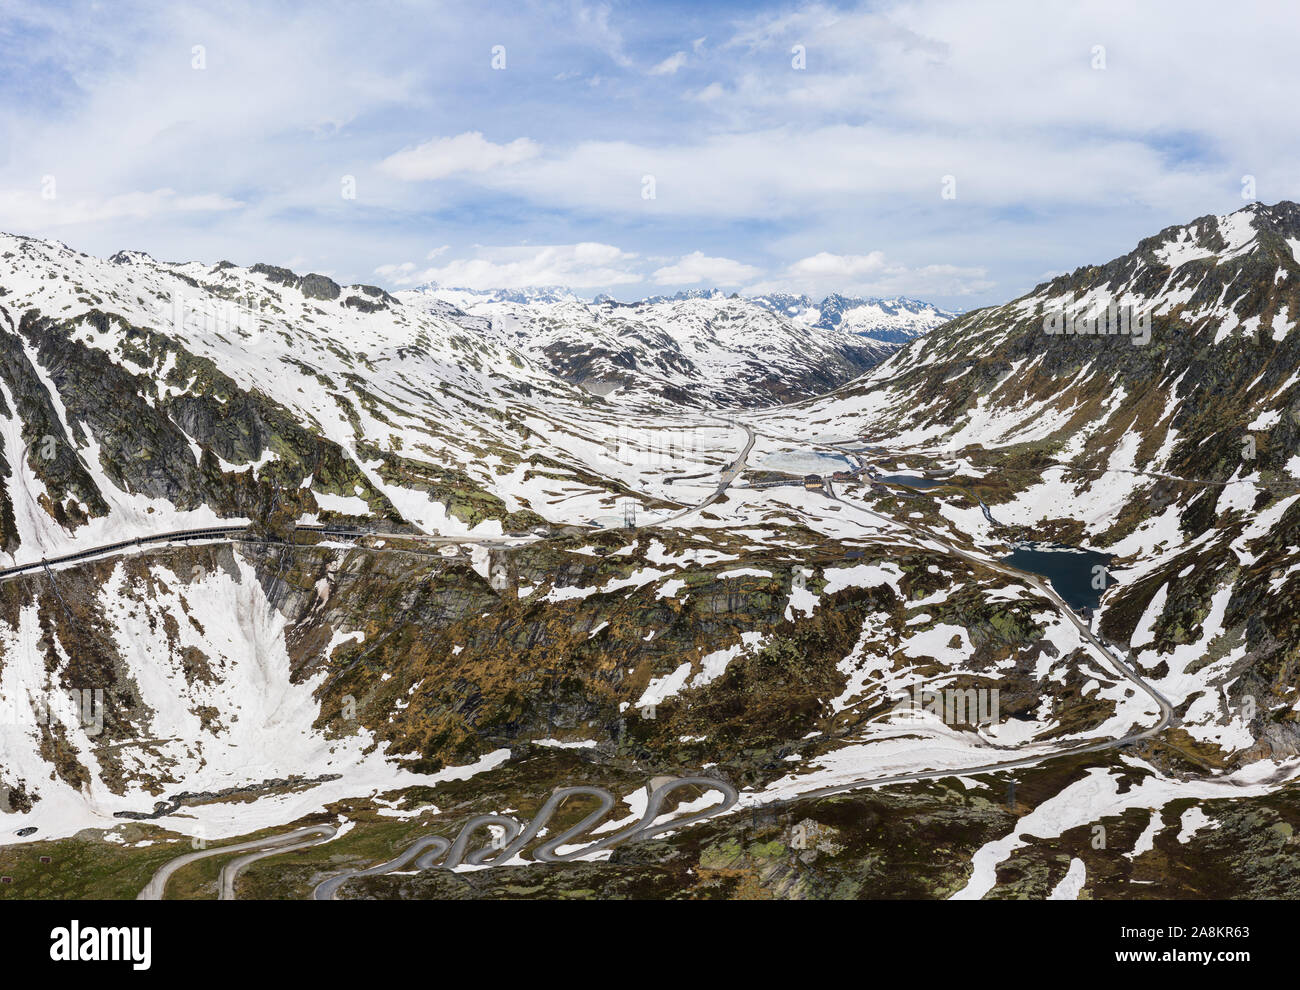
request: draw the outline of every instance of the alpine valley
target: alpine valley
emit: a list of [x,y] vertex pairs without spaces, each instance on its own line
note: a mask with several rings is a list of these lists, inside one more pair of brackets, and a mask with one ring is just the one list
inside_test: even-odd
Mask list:
[[[0,875],[0,897],[1198,898],[1300,896],[1300,614],[1300,205],[1282,201],[1161,230],[1121,257],[1060,276],[1003,305],[956,314],[914,300],[686,292],[628,303],[553,289],[474,291],[431,285],[396,292],[265,264],[162,263],[136,251],[97,260],[56,242],[0,234]],[[1045,333],[1045,322],[1060,314],[1101,314],[1101,333]],[[1148,334],[1106,333],[1106,312],[1132,313]]]

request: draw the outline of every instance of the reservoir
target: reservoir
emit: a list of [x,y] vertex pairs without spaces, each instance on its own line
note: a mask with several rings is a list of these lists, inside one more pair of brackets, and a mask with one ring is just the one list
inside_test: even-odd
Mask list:
[[[1054,589],[1072,609],[1092,611],[1097,608],[1103,591],[1102,587],[1094,587],[1095,567],[1108,567],[1114,556],[1061,544],[1035,543],[1018,547],[1008,556],[1001,558],[1000,562],[1047,578]],[[1107,573],[1105,587],[1118,582]]]

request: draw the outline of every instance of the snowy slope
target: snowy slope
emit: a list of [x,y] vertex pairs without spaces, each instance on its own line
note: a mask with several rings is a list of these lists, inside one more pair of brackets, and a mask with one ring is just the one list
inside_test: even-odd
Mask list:
[[5,549],[23,558],[165,529],[266,517],[273,506],[311,522],[332,513],[440,533],[498,533],[552,519],[568,521],[610,512],[619,492],[640,476],[644,451],[687,472],[726,456],[734,446],[726,425],[699,423],[689,450],[667,449],[659,424],[646,430],[627,412],[558,377],[504,333],[442,306],[407,306],[373,286],[339,286],[321,275],[300,276],[277,267],[162,263],[126,251],[105,262],[52,242],[6,236],[0,242],[0,392],[5,486],[0,524]]
[[441,304],[454,303],[470,317],[488,321],[496,339],[527,354],[567,380],[616,401],[672,403],[705,408],[766,405],[817,395],[852,379],[887,356],[894,346],[839,330],[814,327],[772,311],[756,302],[716,292],[690,292],[625,305],[607,299],[589,304],[560,292],[470,294],[435,287],[397,293],[406,304],[436,312]]

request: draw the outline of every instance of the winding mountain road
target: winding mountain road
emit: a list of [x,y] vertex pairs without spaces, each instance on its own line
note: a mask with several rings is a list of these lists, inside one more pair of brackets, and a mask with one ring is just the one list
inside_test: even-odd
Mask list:
[[[565,852],[558,850],[591,830],[615,806],[615,798],[606,788],[587,785],[564,787],[554,791],[526,827],[513,817],[491,814],[476,815],[464,823],[453,841],[439,835],[422,836],[391,860],[366,869],[346,872],[321,881],[313,890],[313,900],[333,900],[347,881],[359,877],[383,875],[405,869],[413,863],[417,870],[439,869],[452,870],[464,865],[492,868],[514,859],[539,836],[563,803],[573,797],[596,798],[597,808],[532,851],[532,860],[544,863],[566,863],[625,843],[645,840],[668,831],[679,829],[728,811],[739,799],[738,791],[728,782],[710,777],[687,777],[668,780],[651,790],[642,817],[625,828]],[[168,881],[180,868],[204,859],[248,851],[222,867],[219,877],[219,900],[236,900],[235,886],[240,873],[253,862],[322,844],[339,834],[333,825],[319,825],[298,829],[281,835],[186,853],[164,863],[137,896],[142,900],[162,900]],[[672,792],[688,786],[721,793],[721,800],[712,806],[661,822],[662,807]],[[504,839],[486,846],[470,848],[476,833],[489,825],[503,829]]]
[[[562,854],[558,849],[589,830],[614,807],[614,796],[603,787],[582,785],[557,789],[526,827],[511,817],[481,814],[466,821],[453,841],[437,835],[423,836],[392,860],[363,870],[344,873],[319,883],[313,892],[314,900],[336,899],[339,889],[352,878],[385,874],[404,869],[413,862],[417,869],[500,866],[516,858],[540,834],[563,801],[573,797],[595,798],[599,806],[576,824],[531,851],[536,862],[562,863],[627,842],[646,839],[727,812],[740,798],[732,784],[711,777],[686,777],[670,781],[652,790],[643,816],[629,827]],[[899,526],[929,540],[944,551],[977,566],[993,570],[1022,581],[1051,602],[1101,660],[1150,697],[1160,713],[1155,725],[1114,738],[1095,740],[1048,753],[968,767],[926,770],[881,777],[866,777],[759,804],[769,806],[863,789],[921,780],[995,772],[1038,764],[1050,759],[1117,748],[1152,737],[1170,725],[1174,717],[1171,704],[1122,659],[1112,653],[1042,577],[962,549],[928,528],[879,514],[862,505],[840,502],[892,526]],[[301,828],[281,835],[184,854],[163,865],[138,896],[142,899],[162,899],[168,879],[184,865],[209,857],[249,851],[224,866],[220,875],[220,899],[234,899],[238,873],[257,860],[326,843],[338,833],[332,825]],[[213,527],[140,537],[0,569],[0,582],[55,565],[78,562],[149,544],[206,541],[280,543],[255,536],[248,527]],[[745,470],[747,459],[760,435],[747,424],[727,423],[744,429],[748,441],[735,459],[724,468],[714,491],[698,504],[647,526],[665,526],[715,503]],[[687,785],[721,792],[723,801],[702,811],[655,824],[668,794]],[[502,845],[469,849],[474,833],[487,826],[501,827],[505,836]],[[425,542],[452,544],[509,544],[504,538],[426,537]],[[322,535],[356,539],[371,534],[322,526],[298,527]],[[824,449],[838,449],[838,445],[794,440]],[[784,443],[790,438],[771,437]]]
[[756,442],[758,436],[753,429],[746,424],[718,420],[729,426],[738,426],[746,432],[747,443],[734,460],[724,467],[715,490],[699,503],[664,519],[647,523],[645,527],[656,527],[668,525],[705,508],[720,499],[732,484],[745,470],[748,456]]
[[[417,870],[438,869],[453,870],[463,865],[489,868],[503,865],[514,859],[539,836],[558,808],[571,797],[595,798],[599,806],[569,828],[548,839],[532,851],[532,860],[543,863],[566,863],[629,842],[646,840],[665,832],[679,829],[728,811],[739,799],[738,791],[728,782],[709,777],[674,778],[654,788],[648,796],[646,809],[633,825],[564,853],[558,850],[592,829],[614,807],[615,798],[606,788],[588,785],[567,786],[553,792],[526,828],[514,818],[493,814],[477,815],[466,821],[453,841],[437,835],[423,836],[392,860],[367,869],[335,876],[319,884],[312,893],[315,900],[335,900],[342,885],[354,877],[384,875],[404,868],[414,860]],[[664,822],[658,822],[667,795],[686,786],[718,791],[723,799],[716,805]],[[469,845],[475,832],[490,825],[503,829],[504,837],[496,843],[470,850]],[[445,854],[441,864],[435,861]]]
[[[333,838],[338,831],[331,825],[322,825],[302,828],[276,836],[205,849],[180,856],[168,861],[159,868],[136,898],[142,900],[159,900],[163,898],[167,882],[176,871],[189,864],[204,859],[249,850],[259,850],[257,854],[236,861],[223,869],[221,876],[221,899],[233,899],[233,882],[239,871],[248,863],[260,858],[314,845]],[[305,841],[313,835],[318,837],[310,841]]]

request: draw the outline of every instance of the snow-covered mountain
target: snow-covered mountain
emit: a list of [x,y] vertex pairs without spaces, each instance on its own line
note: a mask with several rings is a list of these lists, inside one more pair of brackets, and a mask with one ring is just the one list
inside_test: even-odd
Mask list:
[[965,314],[891,357],[862,380],[792,411],[759,415],[794,437],[863,436],[888,448],[909,451],[914,463],[957,465],[989,507],[994,524],[973,501],[944,508],[951,525],[977,543],[996,544],[1012,537],[1079,544],[1115,555],[1097,626],[1172,702],[1179,713],[1183,751],[1222,766],[1300,753],[1300,724],[1290,662],[1300,644],[1293,604],[1300,588],[1300,205],[1285,202],[1207,216],[1162,230],[1119,258],[1047,281],[1015,301]]
[[413,290],[443,300],[458,308],[466,311],[479,304],[507,302],[522,305],[567,302],[582,302],[581,297],[571,290],[561,286],[542,286],[513,289],[499,289],[481,290],[440,286],[435,283],[428,283]]
[[839,329],[819,327],[791,319],[756,302],[716,291],[693,291],[622,304],[606,297],[588,304],[569,294],[546,291],[522,295],[511,292],[470,293],[428,287],[396,294],[407,306],[460,319],[445,308],[450,303],[466,315],[461,324],[492,336],[500,345],[518,350],[570,382],[615,401],[668,403],[704,408],[770,405],[824,393],[858,376],[891,353],[895,346]]
[[[781,896],[1045,894],[1085,860],[1089,884],[1122,883],[1154,848],[1243,857],[1296,781],[1300,452],[1300,208],[1286,202],[1168,228],[1122,257],[1042,284],[1018,300],[956,317],[851,379],[850,333],[714,292],[629,304],[535,297],[446,300],[431,292],[390,293],[270,266],[168,264],[134,251],[96,260],[52,241],[0,238],[0,549],[31,570],[3,577],[0,630],[0,844],[101,834],[130,865],[187,835],[234,836],[314,817],[362,840],[322,849],[311,867],[287,868],[279,895],[297,896],[329,870],[369,867],[412,840],[412,817],[453,830],[472,813],[534,807],[558,786],[599,780],[637,815],[649,776],[701,772],[735,785],[748,811],[663,837],[652,859],[582,863],[584,889],[676,890],[702,876],[741,876]],[[44,571],[40,558],[188,527],[248,522],[250,539],[120,547]],[[994,720],[981,724],[899,703],[926,690],[998,693]],[[1015,561],[1066,543],[1053,580],[1093,589],[1074,606]],[[370,889],[425,896],[439,881],[409,870]],[[997,767],[1010,762],[1031,781],[1008,812]],[[362,538],[293,532],[295,521],[373,528]],[[829,393],[775,408],[772,397],[807,395],[822,373]],[[1031,807],[1040,823],[1034,845],[1015,845]],[[795,825],[821,839],[788,857]],[[783,825],[758,817],[776,799],[792,812]],[[537,870],[530,884],[565,884],[573,873]],[[1126,855],[1092,849],[1096,823]],[[85,720],[84,690],[103,692],[97,719]]]
[[[715,288],[695,288],[664,295],[653,295],[634,302],[620,302],[605,293],[592,299],[593,306],[619,309],[625,321],[635,320],[639,312],[651,312],[668,304],[728,301],[749,304],[798,325],[859,335],[874,343],[897,345],[906,343],[959,315],[926,302],[908,298],[846,297],[835,293],[818,301],[809,296],[784,293],[746,295],[727,293]],[[408,291],[416,293],[426,306],[436,305],[429,300],[440,300],[469,314],[489,316],[504,302],[520,307],[584,303],[583,299],[569,289],[554,286],[519,289],[472,290],[429,283]],[[516,308],[513,323],[522,322]]]
[[[446,532],[492,520],[509,525],[516,510],[531,520],[527,482],[504,502],[488,489],[505,489],[499,478],[533,454],[570,460],[567,441],[547,441],[538,403],[555,412],[592,401],[528,357],[436,313],[405,307],[375,286],[340,286],[321,275],[299,275],[275,266],[168,264],[125,252],[103,262],[53,242],[6,236],[0,243],[4,269],[0,285],[0,393],[8,423],[3,459],[14,480],[0,496],[0,524],[4,549],[29,555],[173,524],[192,527],[222,518],[257,518],[275,500],[283,512],[310,517],[371,515]],[[24,449],[45,442],[49,457],[29,458]]]
[[884,343],[905,343],[932,330],[959,315],[923,301],[902,297],[888,299],[851,297],[833,294],[817,302],[805,295],[769,294],[752,297],[755,303],[801,323],[829,330],[836,329],[858,334]]

